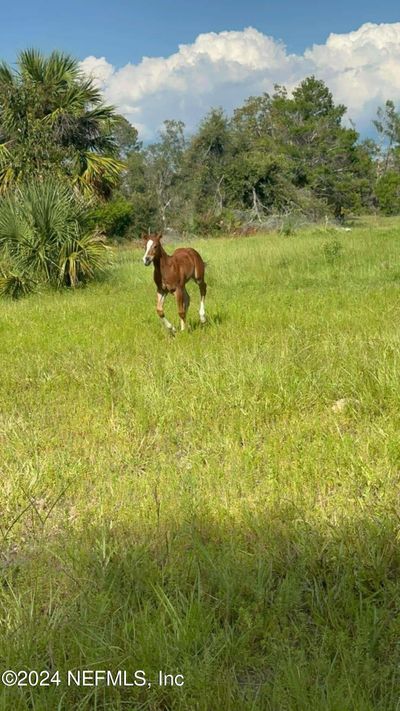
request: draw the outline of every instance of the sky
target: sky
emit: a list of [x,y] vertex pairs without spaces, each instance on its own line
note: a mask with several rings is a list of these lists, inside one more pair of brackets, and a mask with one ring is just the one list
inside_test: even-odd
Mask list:
[[126,0],[70,0],[64,3],[26,0],[2,3],[0,34],[1,58],[13,64],[20,49],[35,47],[46,53],[56,48],[74,55],[81,61],[83,70],[92,75],[104,91],[107,102],[112,103],[137,127],[143,140],[152,140],[166,118],[182,119],[192,131],[211,106],[221,106],[229,113],[249,96],[271,90],[274,83],[285,84],[290,91],[306,76],[312,73],[326,81],[336,100],[346,104],[349,116],[362,133],[368,133],[377,106],[389,98],[400,103],[400,5],[398,0],[337,0],[331,3],[321,1],[267,0]]

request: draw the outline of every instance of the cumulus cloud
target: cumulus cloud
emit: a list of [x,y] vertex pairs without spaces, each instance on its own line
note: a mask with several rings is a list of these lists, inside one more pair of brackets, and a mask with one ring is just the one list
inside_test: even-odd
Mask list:
[[289,54],[283,44],[251,27],[243,30],[200,34],[193,44],[180,45],[177,52],[168,57],[144,57],[140,63],[116,68],[103,57],[89,56],[81,62],[82,69],[94,78],[104,92],[107,101],[114,104],[139,130],[143,139],[150,139],[155,136],[165,118],[182,119],[192,131],[211,106],[221,106],[229,113],[249,96],[272,90],[274,83],[284,84],[290,90],[305,77],[313,74],[326,81],[336,100],[347,105],[349,115],[361,129],[366,127],[378,105],[387,99],[400,100],[400,23],[378,24],[366,23],[356,31],[345,34],[331,34],[325,44],[312,46],[301,55]]

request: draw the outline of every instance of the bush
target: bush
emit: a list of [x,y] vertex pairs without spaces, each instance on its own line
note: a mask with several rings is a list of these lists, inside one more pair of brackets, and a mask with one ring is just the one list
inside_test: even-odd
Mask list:
[[93,277],[97,270],[103,269],[106,263],[107,253],[104,236],[97,230],[88,229],[88,217],[86,205],[67,184],[52,180],[47,180],[40,183],[32,183],[24,185],[14,193],[7,196],[0,202],[0,293],[16,298],[32,291],[37,284],[49,284],[53,286],[76,286]]
[[330,264],[334,264],[341,255],[343,250],[341,242],[337,239],[333,237],[326,241],[323,246],[323,250],[325,257],[326,261]]
[[297,226],[297,224],[296,219],[292,216],[288,216],[284,218],[279,232],[285,236],[290,236],[294,234],[296,230]]
[[134,209],[132,204],[123,198],[117,199],[100,205],[91,211],[89,215],[89,226],[100,229],[109,239],[121,240],[127,236],[134,220]]
[[156,231],[162,229],[162,225],[155,201],[151,195],[147,193],[136,192],[131,197],[133,209],[133,221],[129,233],[129,237],[136,239],[140,238],[143,233]]
[[200,236],[234,232],[240,228],[241,222],[237,215],[231,210],[226,208],[217,213],[210,211],[192,214],[189,219],[185,219],[181,227],[184,230]]
[[36,281],[25,274],[21,274],[10,271],[2,270],[0,277],[0,296],[9,297],[15,299],[28,294],[33,291],[36,285]]
[[392,171],[388,172],[379,179],[376,184],[375,191],[377,197],[380,210],[387,215],[394,215],[400,213],[400,174]]
[[91,210],[89,217],[89,226],[97,229],[104,233],[109,240],[119,242],[123,240],[140,238],[143,233],[156,230],[161,228],[160,221],[154,201],[149,194],[137,192],[132,194],[130,200],[123,197],[119,197],[110,202],[102,204]]

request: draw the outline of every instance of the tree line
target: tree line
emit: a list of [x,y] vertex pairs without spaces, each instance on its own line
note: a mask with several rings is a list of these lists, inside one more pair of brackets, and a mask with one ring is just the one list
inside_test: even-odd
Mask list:
[[117,224],[122,234],[138,235],[143,230],[173,228],[181,232],[201,234],[238,230],[247,225],[262,225],[270,215],[302,216],[310,221],[328,217],[341,221],[351,214],[374,211],[390,214],[400,214],[400,116],[391,100],[378,110],[374,123],[378,138],[362,140],[355,128],[346,118],[346,107],[335,103],[331,93],[323,81],[309,76],[289,96],[285,87],[276,85],[273,93],[250,98],[229,117],[220,109],[212,109],[205,117],[194,134],[187,137],[182,121],[166,120],[156,142],[144,147],[140,144],[136,130],[121,118],[118,140],[125,168],[114,202],[99,209],[99,216],[110,221],[110,232]]
[[48,57],[32,49],[20,53],[15,68],[0,62],[0,291],[13,295],[27,292],[38,282],[75,285],[90,277],[106,258],[107,250],[104,238],[115,239],[133,238],[149,230],[171,228],[187,234],[212,234],[263,225],[270,215],[302,216],[313,221],[329,216],[341,222],[350,214],[379,210],[386,214],[400,213],[400,116],[391,100],[378,110],[374,123],[378,140],[361,140],[354,126],[346,119],[346,107],[335,103],[327,85],[313,76],[303,80],[290,96],[284,86],[275,85],[273,93],[249,98],[228,117],[219,107],[209,111],[193,134],[188,136],[182,121],[165,120],[157,140],[148,146],[141,143],[136,128],[104,102],[102,94],[91,79],[83,75],[76,60],[56,50]]

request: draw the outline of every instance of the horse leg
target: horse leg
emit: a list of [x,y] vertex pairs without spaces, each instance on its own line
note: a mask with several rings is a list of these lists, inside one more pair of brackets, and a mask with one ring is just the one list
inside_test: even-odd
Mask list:
[[178,312],[180,319],[181,331],[185,330],[186,305],[188,304],[189,295],[187,293],[185,287],[178,287],[175,292]]
[[206,323],[205,300],[207,290],[207,286],[204,280],[203,280],[198,283],[200,292],[200,305],[199,314],[201,323]]
[[185,287],[184,289],[184,300],[185,314],[186,316],[190,305],[190,296]]
[[175,332],[175,329],[165,316],[164,311],[164,303],[168,292],[161,292],[157,291],[157,305],[156,309],[159,316],[167,329],[173,333]]

